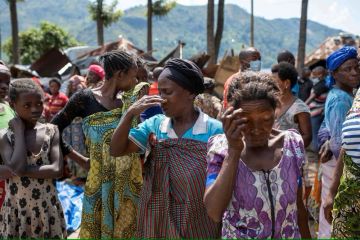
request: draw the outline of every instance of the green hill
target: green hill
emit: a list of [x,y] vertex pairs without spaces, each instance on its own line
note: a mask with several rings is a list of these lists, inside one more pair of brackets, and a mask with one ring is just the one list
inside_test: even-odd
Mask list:
[[[20,30],[24,30],[30,27],[38,25],[40,21],[45,20],[56,23],[68,31],[81,42],[88,45],[96,45],[96,30],[95,23],[90,19],[87,9],[88,0],[48,0],[44,1],[34,0],[26,0],[18,5],[18,15]],[[178,5],[166,17],[158,18],[154,17],[153,30],[153,45],[156,50],[155,57],[160,58],[176,45],[179,39],[187,43],[184,52],[185,58],[206,49],[206,6],[188,6]],[[263,67],[268,67],[274,63],[277,52],[283,49],[288,49],[296,54],[298,43],[299,19],[279,19],[269,20],[259,17],[255,17],[255,46],[261,51],[263,58]],[[243,46],[247,46],[249,42],[250,15],[237,5],[229,4],[225,8],[225,22],[222,42],[219,58],[223,55],[226,50],[233,49],[237,53]],[[126,10],[122,19],[105,30],[105,41],[114,41],[120,35],[130,40],[140,48],[146,49],[146,6],[140,6]],[[307,52],[311,51],[318,46],[329,36],[337,35],[340,31],[312,21],[308,21]],[[8,7],[5,1],[0,1],[0,9],[4,9],[0,15],[1,32],[3,41],[10,36],[10,20]]]

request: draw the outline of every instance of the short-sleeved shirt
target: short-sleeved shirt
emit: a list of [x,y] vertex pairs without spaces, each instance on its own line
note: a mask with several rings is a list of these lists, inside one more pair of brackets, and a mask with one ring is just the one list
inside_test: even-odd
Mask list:
[[[142,152],[146,152],[148,140],[151,133],[155,134],[156,138],[159,140],[174,138],[179,138],[172,127],[172,123],[170,118],[162,114],[158,114],[158,115],[146,120],[140,124],[135,128],[131,129],[129,135],[129,139],[135,143],[141,150]],[[212,118],[200,111],[199,116],[192,128],[188,129],[181,138],[191,139],[203,142],[207,142],[210,137],[214,135],[223,133],[222,124],[221,122],[217,120]]]
[[281,130],[296,129],[298,132],[299,130],[298,122],[297,124],[294,119],[295,115],[296,115],[303,112],[308,113],[310,114],[310,110],[308,106],[301,100],[297,98],[294,102],[289,108],[286,112],[276,119],[276,121],[274,125],[275,128]]
[[[274,229],[273,238],[300,238],[300,234],[297,215],[298,211],[297,206],[297,202],[298,180],[301,175],[301,167],[305,159],[305,151],[302,138],[296,131],[286,131],[284,139],[282,158],[276,166],[268,171],[255,171],[251,169],[240,159],[238,164],[234,187],[231,199],[223,215],[222,222],[222,237],[226,239],[253,238],[270,238],[272,234],[272,225]],[[228,144],[225,134],[220,134],[209,139],[207,159],[208,164],[206,185],[209,187],[214,183],[219,175],[225,159],[228,153]]]

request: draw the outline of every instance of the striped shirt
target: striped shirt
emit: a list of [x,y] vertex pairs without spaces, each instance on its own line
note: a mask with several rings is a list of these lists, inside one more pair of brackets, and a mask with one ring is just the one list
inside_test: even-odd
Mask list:
[[342,145],[343,149],[347,152],[345,153],[352,158],[352,161],[358,165],[360,165],[360,91],[358,91],[355,98],[352,106],[343,124],[342,133]]

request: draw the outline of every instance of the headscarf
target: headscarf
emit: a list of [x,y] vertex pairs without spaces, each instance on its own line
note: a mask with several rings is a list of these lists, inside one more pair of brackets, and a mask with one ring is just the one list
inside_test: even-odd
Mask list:
[[104,70],[101,66],[93,64],[94,65],[90,65],[88,69],[89,72],[93,72],[94,73],[102,79],[104,78],[105,74]]
[[[357,51],[355,47],[347,46],[345,46],[335,51],[330,55],[328,57],[326,60],[327,69],[332,72],[339,68],[344,62],[350,59],[356,58],[357,56]],[[335,79],[331,76],[329,76],[326,80],[328,87],[330,87],[335,84]]]
[[164,69],[160,74],[159,79],[168,79],[173,81],[180,86],[192,93],[197,94],[195,95],[202,93],[204,90],[204,80],[203,75],[199,67],[194,63],[188,60],[178,59],[180,58],[175,58],[170,60],[165,64]]

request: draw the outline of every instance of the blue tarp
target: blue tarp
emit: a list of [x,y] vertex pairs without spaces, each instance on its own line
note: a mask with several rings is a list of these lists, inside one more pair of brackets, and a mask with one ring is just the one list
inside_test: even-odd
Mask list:
[[84,191],[82,187],[71,184],[65,181],[57,181],[56,186],[58,193],[58,197],[62,205],[63,210],[68,232],[72,232],[76,230],[80,227],[81,221],[82,206]]

